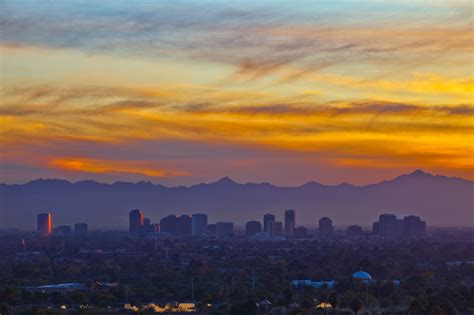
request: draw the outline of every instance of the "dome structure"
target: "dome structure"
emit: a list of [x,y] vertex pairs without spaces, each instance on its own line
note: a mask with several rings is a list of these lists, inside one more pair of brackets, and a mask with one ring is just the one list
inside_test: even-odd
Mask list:
[[371,275],[366,272],[361,270],[356,272],[352,275],[353,278],[363,280],[372,280],[372,279]]

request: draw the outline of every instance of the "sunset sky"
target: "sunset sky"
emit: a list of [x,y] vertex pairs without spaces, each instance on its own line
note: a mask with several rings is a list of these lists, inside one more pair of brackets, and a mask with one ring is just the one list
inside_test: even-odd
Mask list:
[[368,184],[418,169],[431,172],[474,179],[474,64],[473,7],[471,1],[421,0],[373,1],[154,1],[0,1],[1,69],[0,84],[0,182],[21,183],[37,178],[92,179],[105,182],[146,180],[167,185],[187,185],[228,176],[240,182],[270,182],[280,185],[296,185],[312,180],[328,184],[344,182]]

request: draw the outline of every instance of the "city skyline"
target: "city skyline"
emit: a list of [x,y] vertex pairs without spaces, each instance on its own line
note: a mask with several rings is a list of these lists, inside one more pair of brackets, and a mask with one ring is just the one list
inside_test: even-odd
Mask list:
[[[229,237],[241,234],[258,239],[264,240],[270,238],[310,238],[314,236],[304,227],[311,227],[307,225],[297,225],[295,220],[297,211],[293,209],[284,210],[282,215],[284,221],[278,220],[279,216],[273,213],[266,213],[259,222],[254,220],[246,221],[245,227],[236,229],[234,223],[230,221],[224,221],[218,220],[214,223],[208,223],[208,213],[170,214],[162,217],[157,224],[144,217],[144,211],[139,209],[129,210],[129,222],[128,233],[131,238],[152,238],[160,235],[164,237],[182,236],[187,237]],[[355,225],[343,226],[347,236],[378,235],[389,240],[404,237],[424,237],[426,229],[426,221],[422,221],[419,216],[409,215],[399,218],[394,214],[384,213],[379,215],[377,220],[366,226]],[[66,237],[72,235],[72,225],[61,225],[54,228],[52,224],[52,216],[50,212],[37,214],[37,231],[40,239],[54,235]],[[319,218],[315,236],[325,240],[331,238],[336,234],[336,229],[331,218],[325,216]],[[74,234],[80,236],[86,236],[89,230],[89,223],[74,223]],[[372,228],[366,230],[367,226]],[[266,225],[266,229],[261,228]],[[303,232],[298,235],[298,231]],[[337,231],[340,232],[341,226]]]
[[474,0],[260,0],[221,1],[217,0],[110,0],[0,0],[0,314],[168,314],[221,315],[473,314],[474,308],[474,62]]
[[344,1],[326,2],[237,2],[190,1],[185,6],[169,1],[129,3],[125,1],[106,2],[98,5],[93,1],[42,2],[24,1],[2,1],[1,36],[0,142],[5,150],[0,157],[0,174],[3,182],[18,183],[37,178],[91,179],[108,182],[149,180],[173,186],[204,182],[227,175],[241,182],[267,181],[280,185],[293,185],[315,179],[330,184],[345,182],[367,184],[416,169],[473,179],[473,133],[472,8],[470,1]]
[[[146,182],[104,184],[91,181],[85,181],[73,183],[63,180],[38,180],[22,185],[0,185],[0,198],[8,201],[7,208],[1,208],[0,228],[14,228],[28,229],[32,226],[22,218],[34,216],[36,212],[50,211],[54,214],[56,223],[61,225],[72,221],[81,222],[87,219],[95,221],[94,228],[121,229],[128,223],[122,215],[134,207],[146,210],[148,214],[147,218],[155,221],[159,218],[170,213],[198,213],[206,210],[212,220],[231,220],[241,227],[245,225],[244,217],[253,221],[273,209],[281,211],[293,208],[298,210],[298,220],[305,222],[313,222],[315,216],[331,216],[338,224],[347,225],[356,224],[363,225],[383,211],[392,212],[400,216],[414,214],[424,217],[434,226],[472,226],[472,194],[474,183],[467,180],[429,174],[418,170],[412,173],[401,175],[393,179],[366,186],[354,186],[349,184],[327,185],[310,182],[294,187],[281,187],[266,183],[237,183],[226,177],[211,183],[202,183],[187,187],[167,187]],[[266,230],[264,221],[261,229]],[[278,219],[284,222],[284,216]]]

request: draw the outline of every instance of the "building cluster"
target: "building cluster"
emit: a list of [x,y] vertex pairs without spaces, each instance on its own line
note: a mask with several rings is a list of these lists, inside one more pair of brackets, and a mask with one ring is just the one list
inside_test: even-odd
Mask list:
[[53,231],[52,224],[52,216],[49,212],[47,213],[40,213],[37,218],[37,230],[40,237],[48,237],[52,234],[59,236],[66,236],[75,235],[82,236],[87,235],[88,231],[88,223],[78,223],[74,224],[74,231],[71,226],[67,225],[58,226]]
[[[129,234],[136,238],[145,238],[151,235],[192,236],[205,236],[228,237],[234,235],[234,224],[230,222],[218,222],[214,224],[208,224],[208,214],[201,213],[178,215],[169,215],[161,219],[159,223],[152,223],[150,219],[145,218],[143,210],[136,209],[129,212]],[[292,209],[284,210],[284,222],[277,220],[275,214],[268,213],[263,216],[263,222],[253,220],[247,222],[245,226],[245,233],[247,237],[255,239],[280,238],[308,238],[308,228],[296,225],[296,211]],[[381,214],[378,221],[373,223],[371,234],[387,239],[422,237],[425,233],[426,223],[417,216],[412,215],[399,219],[393,214]],[[43,213],[38,215],[38,232],[41,237],[49,236],[53,233],[59,236],[67,236],[73,234],[71,226],[60,226],[52,231],[52,219],[50,213]],[[328,217],[322,217],[318,223],[317,235],[321,239],[331,239],[334,235],[333,221]],[[346,231],[347,236],[365,235],[361,226],[351,224]],[[74,228],[74,235],[87,235],[88,227],[87,223],[75,223]]]
[[376,234],[388,239],[395,239],[403,237],[410,238],[424,236],[426,227],[426,222],[421,220],[420,217],[411,215],[412,216],[406,216],[402,219],[398,219],[395,214],[383,214],[379,216],[379,220],[373,223],[372,230],[373,234]]
[[129,231],[131,236],[136,237],[145,237],[151,233],[159,233],[164,235],[187,236],[201,236],[205,234],[211,234],[222,237],[229,236],[233,234],[234,227],[232,222],[218,222],[215,224],[208,224],[208,219],[207,214],[198,213],[190,215],[169,215],[161,219],[159,224],[151,224],[149,219],[144,218],[144,214],[142,210],[131,210],[129,217]]

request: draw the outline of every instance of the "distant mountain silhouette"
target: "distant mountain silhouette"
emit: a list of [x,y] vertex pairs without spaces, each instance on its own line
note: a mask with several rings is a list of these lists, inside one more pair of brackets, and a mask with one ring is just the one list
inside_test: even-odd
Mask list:
[[0,228],[12,228],[31,229],[35,227],[36,215],[41,212],[51,211],[53,215],[53,225],[71,225],[77,222],[87,221],[92,228],[127,228],[128,210],[138,208],[145,210],[145,216],[158,223],[161,217],[170,214],[189,214],[197,212],[208,213],[210,222],[222,220],[233,220],[238,226],[249,220],[261,220],[263,215],[268,212],[275,213],[278,220],[283,220],[283,210],[293,207],[297,212],[297,225],[315,226],[321,216],[330,216],[336,225],[358,224],[368,226],[382,213],[389,212],[402,216],[409,214],[419,215],[431,225],[446,226],[474,226],[474,182],[466,179],[434,175],[418,170],[412,173],[399,176],[391,180],[364,186],[355,186],[350,184],[324,185],[313,181],[297,187],[280,187],[267,183],[252,183],[240,184],[227,177],[211,183],[203,183],[188,187],[167,187],[142,181],[137,183],[121,182],[106,184],[90,180],[73,183],[58,179],[37,179],[22,185],[0,184]]

